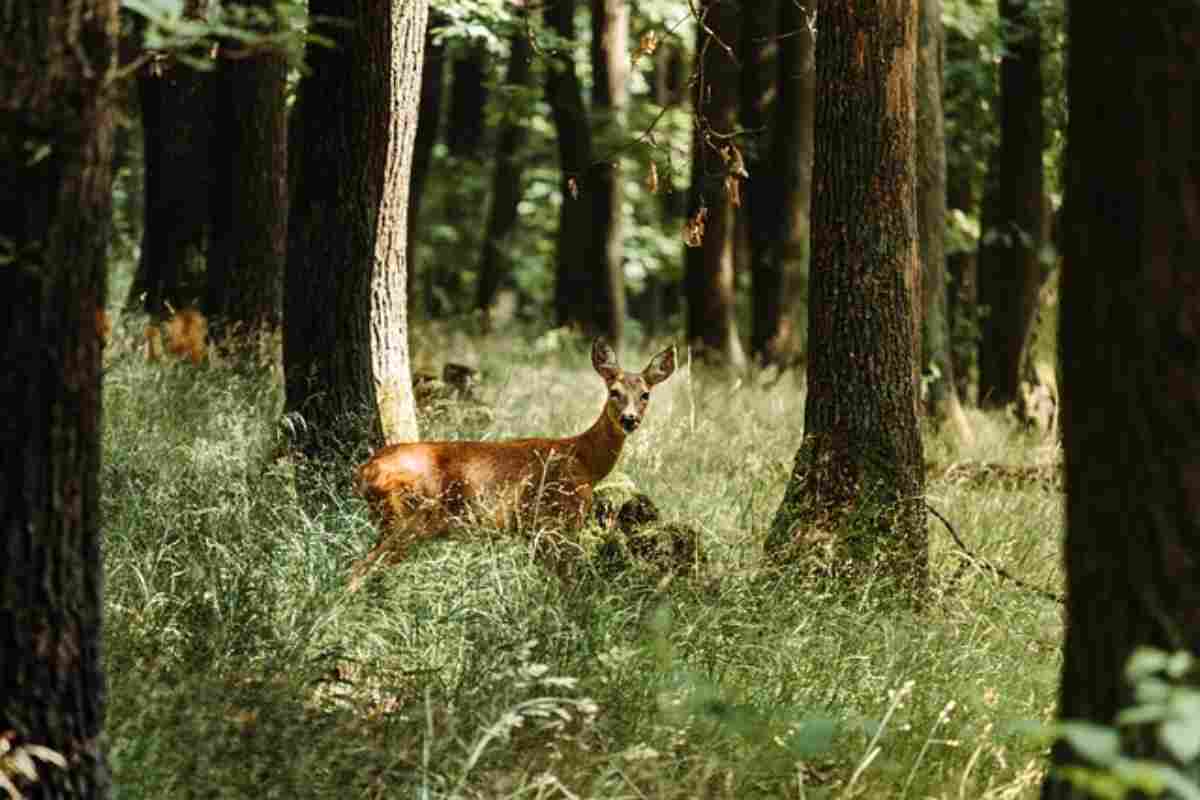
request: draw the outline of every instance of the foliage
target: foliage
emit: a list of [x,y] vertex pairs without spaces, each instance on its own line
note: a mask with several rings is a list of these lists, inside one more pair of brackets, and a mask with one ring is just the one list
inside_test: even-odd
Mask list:
[[[278,454],[279,373],[269,358],[255,371],[219,359],[145,361],[141,318],[118,321],[106,351],[103,494],[106,546],[106,664],[111,683],[108,726],[115,786],[123,796],[258,796],[593,797],[1034,797],[1041,774],[1041,747],[1014,734],[1013,720],[1048,720],[1055,700],[1058,609],[964,564],[945,538],[932,538],[937,601],[923,617],[881,601],[870,578],[854,596],[834,598],[816,584],[796,585],[761,568],[760,547],[801,431],[802,393],[789,376],[771,385],[754,377],[735,383],[694,372],[683,349],[679,373],[657,390],[645,424],[629,441],[618,468],[673,521],[701,530],[710,562],[699,578],[665,580],[633,571],[605,577],[584,568],[577,582],[561,583],[530,558],[530,543],[514,537],[431,542],[351,596],[345,590],[349,567],[375,540],[363,506],[331,471],[325,509],[306,510],[295,497],[290,463]],[[431,437],[566,434],[583,428],[603,402],[603,387],[590,369],[583,343],[571,336],[473,338],[424,325],[413,330],[414,365],[420,370],[452,360],[478,366],[490,417],[449,406],[422,422]],[[979,488],[934,478],[928,491],[976,551],[1042,585],[1055,582],[1062,497],[1040,489]],[[978,416],[976,448],[961,452],[940,438],[927,444],[932,459],[1021,462],[1052,458],[997,417]]]
[[[1142,646],[1131,655],[1124,676],[1134,691],[1134,704],[1121,711],[1112,726],[1082,721],[1063,721],[1051,727],[1051,733],[1065,742],[1088,763],[1061,768],[1063,778],[1097,797],[1121,798],[1134,791],[1153,798],[1164,795],[1192,800],[1200,798],[1200,691],[1196,685],[1197,666],[1193,655],[1187,652],[1170,653]],[[1145,741],[1148,735],[1154,757],[1130,755],[1129,742]]]

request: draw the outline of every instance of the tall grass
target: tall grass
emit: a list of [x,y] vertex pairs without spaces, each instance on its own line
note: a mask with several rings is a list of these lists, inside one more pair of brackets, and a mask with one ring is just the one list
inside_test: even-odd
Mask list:
[[[329,504],[313,512],[296,500],[288,461],[279,454],[281,396],[277,371],[224,364],[148,363],[120,340],[109,347],[103,473],[107,584],[106,659],[111,684],[108,728],[118,797],[873,797],[1034,797],[1044,753],[1016,731],[1022,721],[1047,719],[1054,704],[1061,627],[1057,607],[963,562],[941,530],[930,528],[935,602],[919,613],[886,604],[868,581],[852,597],[767,572],[760,564],[761,543],[787,477],[802,428],[803,391],[790,375],[777,382],[703,375],[683,357],[677,375],[656,390],[644,426],[630,439],[614,477],[652,496],[667,519],[699,529],[710,559],[700,576],[666,580],[633,569],[615,576],[595,569],[563,583],[530,557],[529,542],[492,535],[430,543],[353,594],[346,592],[349,565],[375,541],[362,503],[337,489],[346,476],[329,474]],[[557,435],[577,432],[592,422],[605,394],[580,342],[547,338],[535,342],[428,335],[414,339],[418,364],[464,361],[481,367],[487,414],[451,405],[422,425],[426,437]],[[1062,497],[1037,486],[1004,489],[933,479],[927,493],[976,552],[1039,584],[1056,587]],[[1054,458],[997,417],[975,416],[980,438],[970,453],[930,436],[927,457],[942,463],[971,459],[1020,463]]]

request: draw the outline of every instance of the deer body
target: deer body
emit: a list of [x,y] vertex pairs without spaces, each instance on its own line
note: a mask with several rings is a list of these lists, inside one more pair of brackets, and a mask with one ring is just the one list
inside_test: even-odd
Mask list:
[[672,347],[658,354],[641,374],[622,372],[610,347],[598,338],[592,348],[592,364],[610,389],[608,398],[596,422],[584,433],[560,439],[532,438],[501,441],[454,441],[403,443],[384,447],[356,471],[356,488],[367,501],[381,533],[378,545],[355,567],[355,583],[375,562],[396,563],[412,542],[447,534],[463,522],[481,521],[502,529],[523,528],[547,525],[559,528],[580,528],[590,514],[593,487],[610,473],[619,458],[626,436],[636,430],[647,408],[650,389],[674,372],[674,353]]

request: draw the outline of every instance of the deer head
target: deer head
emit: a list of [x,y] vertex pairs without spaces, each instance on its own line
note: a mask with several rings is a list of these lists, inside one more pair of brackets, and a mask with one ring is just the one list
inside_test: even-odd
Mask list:
[[667,348],[653,357],[645,369],[639,373],[626,372],[620,368],[615,353],[603,338],[596,338],[592,348],[592,362],[596,371],[604,380],[609,390],[605,413],[614,426],[625,434],[631,433],[639,427],[648,406],[651,389],[669,377],[675,369],[675,355],[673,346]]

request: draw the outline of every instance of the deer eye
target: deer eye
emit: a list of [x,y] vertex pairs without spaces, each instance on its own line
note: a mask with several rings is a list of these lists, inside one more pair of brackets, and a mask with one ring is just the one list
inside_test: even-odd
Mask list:
[[646,403],[650,398],[650,393],[648,392],[643,392],[641,396],[641,400]]

